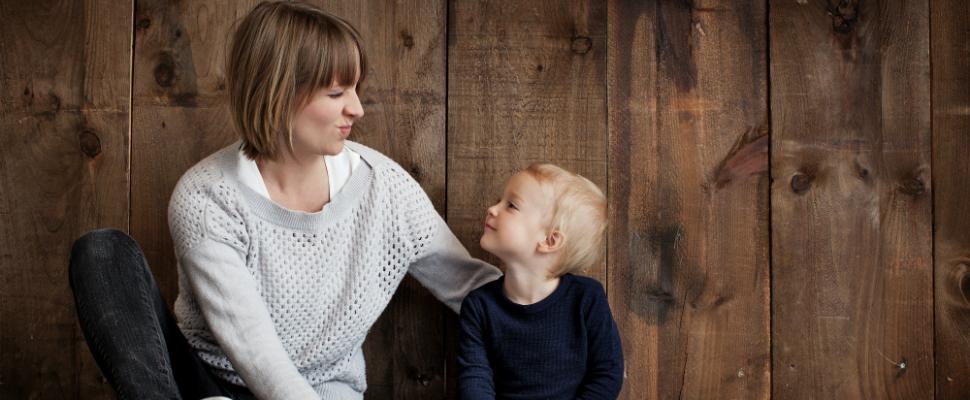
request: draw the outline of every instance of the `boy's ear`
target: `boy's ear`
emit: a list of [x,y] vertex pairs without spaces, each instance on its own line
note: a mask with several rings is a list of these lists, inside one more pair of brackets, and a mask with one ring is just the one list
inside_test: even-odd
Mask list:
[[558,230],[554,230],[548,234],[543,241],[540,242],[537,249],[539,253],[552,253],[557,251],[561,249],[564,243],[565,239],[564,235]]

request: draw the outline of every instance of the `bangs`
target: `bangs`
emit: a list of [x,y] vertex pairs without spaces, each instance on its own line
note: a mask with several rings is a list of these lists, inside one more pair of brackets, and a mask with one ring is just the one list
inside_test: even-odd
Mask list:
[[298,61],[299,65],[296,82],[297,91],[304,97],[310,95],[315,91],[322,88],[328,88],[335,84],[345,87],[360,85],[364,80],[367,68],[365,55],[363,51],[359,35],[351,25],[340,19],[330,19],[323,23],[319,21],[313,21],[306,31],[308,36],[303,39]]

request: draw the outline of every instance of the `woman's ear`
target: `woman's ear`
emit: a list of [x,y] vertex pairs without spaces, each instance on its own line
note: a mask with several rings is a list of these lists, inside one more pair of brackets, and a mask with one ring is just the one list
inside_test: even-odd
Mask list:
[[565,239],[564,235],[558,230],[555,229],[547,235],[544,240],[540,242],[537,249],[539,253],[552,253],[557,251],[561,249],[564,243]]

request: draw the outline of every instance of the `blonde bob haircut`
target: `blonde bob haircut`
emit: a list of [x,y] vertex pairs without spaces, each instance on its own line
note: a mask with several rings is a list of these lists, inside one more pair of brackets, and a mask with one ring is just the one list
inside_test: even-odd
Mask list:
[[231,118],[242,142],[241,150],[251,159],[262,157],[275,160],[280,154],[280,135],[285,135],[288,151],[293,152],[291,123],[295,114],[309,102],[316,91],[336,85],[350,87],[363,81],[367,70],[367,63],[359,33],[347,21],[307,4],[296,2],[265,2],[258,5],[240,22],[231,39],[226,62],[226,77]]
[[605,251],[607,219],[606,198],[598,186],[584,177],[551,164],[532,164],[524,171],[536,179],[539,183],[553,192],[552,207],[550,211],[550,231],[557,230],[564,236],[558,268],[550,273],[555,276],[576,272],[594,265],[603,259]]

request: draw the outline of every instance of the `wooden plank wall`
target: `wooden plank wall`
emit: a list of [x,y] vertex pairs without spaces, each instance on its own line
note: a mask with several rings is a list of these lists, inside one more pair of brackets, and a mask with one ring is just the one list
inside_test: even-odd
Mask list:
[[931,75],[932,150],[934,237],[934,332],[935,390],[937,399],[955,400],[970,398],[970,358],[967,351],[970,347],[970,250],[970,204],[967,200],[967,190],[970,186],[970,93],[970,4],[954,0],[935,0],[930,3]]
[[[849,399],[960,399],[970,397],[970,211],[965,205],[970,185],[970,46],[970,5],[956,0],[881,2],[828,0],[712,1],[543,0],[539,1],[314,0],[360,28],[372,64],[362,97],[366,112],[353,138],[389,154],[415,176],[472,254],[495,261],[477,246],[485,207],[495,199],[509,174],[535,161],[552,161],[586,176],[608,191],[610,210],[608,261],[583,271],[606,285],[624,345],[628,375],[620,398]],[[126,229],[139,241],[169,303],[178,289],[166,216],[169,194],[180,175],[201,158],[234,140],[224,102],[223,60],[228,30],[258,1],[0,1],[0,398],[77,399],[112,398],[76,325],[66,266],[72,240],[97,226]],[[456,317],[408,277],[366,341],[369,399],[454,397]]]
[[74,301],[68,286],[67,261],[72,242],[82,233],[100,227],[127,228],[130,219],[128,162],[131,76],[131,5],[110,0],[88,0],[46,3],[3,1],[0,5],[0,361],[0,399],[96,398],[109,396],[112,390],[104,385],[75,320]]
[[771,31],[772,199],[772,292],[773,394],[779,398],[851,398],[855,399],[932,398],[934,370],[933,337],[924,330],[933,324],[933,306],[929,24],[928,1],[876,2],[810,3],[772,2],[769,20]]
[[711,3],[710,7],[678,2],[651,3],[610,1],[608,62],[610,154],[609,183],[611,225],[609,240],[609,296],[622,335],[628,372],[623,399],[712,398],[767,399],[770,381],[768,238],[768,157],[767,66],[765,4],[741,1]]

